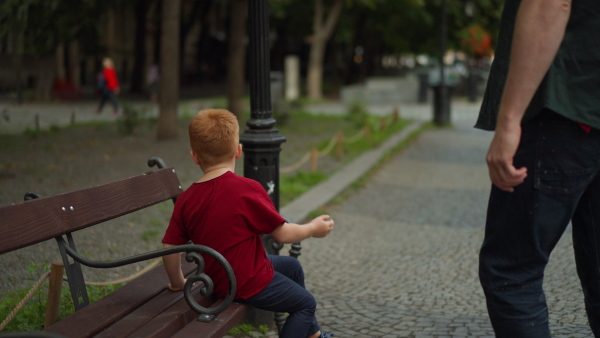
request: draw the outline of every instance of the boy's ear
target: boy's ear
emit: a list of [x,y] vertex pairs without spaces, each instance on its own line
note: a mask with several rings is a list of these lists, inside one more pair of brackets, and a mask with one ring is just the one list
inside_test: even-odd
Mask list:
[[241,157],[242,153],[242,144],[238,144],[236,151],[235,158],[235,159],[239,159]]
[[200,160],[196,153],[192,150],[190,150],[190,154],[195,164],[200,165]]

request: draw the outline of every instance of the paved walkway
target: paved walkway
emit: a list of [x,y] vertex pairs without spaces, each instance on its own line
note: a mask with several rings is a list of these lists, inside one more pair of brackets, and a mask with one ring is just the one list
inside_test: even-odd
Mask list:
[[[324,330],[337,332],[339,337],[492,337],[493,333],[486,313],[483,295],[477,279],[477,254],[482,238],[489,183],[483,159],[492,134],[472,129],[478,106],[454,101],[452,108],[453,127],[426,131],[406,150],[396,155],[375,173],[365,186],[337,205],[331,213],[336,222],[336,231],[327,238],[304,241],[301,259],[307,275],[307,286],[315,295],[319,303],[318,316]],[[575,270],[570,236],[566,235],[559,243],[548,267],[545,285],[549,306],[551,327],[556,337],[592,337],[587,325],[581,292]],[[41,128],[69,124],[74,110],[76,122],[115,118],[109,114],[97,115],[93,113],[93,103],[78,105],[52,105],[0,106],[0,132],[21,132],[26,128],[34,129],[35,115],[39,116]],[[294,219],[302,217],[345,187],[371,167],[363,164],[367,160],[374,164],[385,152],[379,149],[354,162],[338,175],[338,183],[332,186],[322,185],[282,209],[282,213]],[[431,121],[431,105],[407,105],[398,106],[401,116],[419,121]],[[323,104],[310,106],[310,110],[336,114],[344,110],[339,105]],[[181,105],[180,114],[192,113],[201,107],[201,101],[189,101]],[[368,107],[373,114],[389,114],[393,106]],[[2,119],[3,110],[9,117],[8,123]],[[156,113],[150,106],[149,115]],[[401,137],[390,142],[399,142]]]

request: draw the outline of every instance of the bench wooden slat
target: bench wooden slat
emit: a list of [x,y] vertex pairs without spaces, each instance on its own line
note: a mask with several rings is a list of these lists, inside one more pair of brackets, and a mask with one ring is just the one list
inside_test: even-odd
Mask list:
[[[206,338],[213,337],[217,338],[222,337],[232,328],[240,322],[248,313],[250,309],[250,305],[234,302],[211,323],[207,323],[193,320],[182,329],[172,336],[172,338],[178,338],[201,337]],[[217,306],[223,301],[220,300],[212,306]]]
[[22,204],[0,207],[0,254],[14,250],[54,238],[56,234],[61,233],[65,222],[61,214],[57,214],[52,211],[58,208],[52,201],[41,201],[41,199],[26,202]]
[[[101,299],[89,305],[82,310],[77,312],[47,328],[43,331],[54,333],[67,337],[90,337],[95,335],[116,322],[149,301],[158,294],[164,292],[166,296],[163,296],[164,302],[172,302],[183,298],[182,293],[166,292],[165,286],[168,282],[168,278],[161,264],[142,276],[134,280]],[[196,267],[196,265],[183,260],[182,267],[185,274],[191,273]],[[81,323],[86,323],[86,325],[81,325]]]
[[[184,299],[182,299],[163,311],[158,315],[154,317],[137,330],[126,337],[133,338],[158,338],[169,337],[183,328],[188,323],[198,318],[199,314],[192,310]],[[209,307],[218,300],[214,297],[202,298],[197,291],[193,296],[202,306]]]
[[177,176],[172,168],[166,168],[144,174],[78,191],[32,200],[15,205],[0,207],[0,254],[14,250],[37,243],[127,214],[174,197],[181,193],[181,186]]
[[[183,292],[176,293],[177,297],[173,298],[173,292],[166,290],[106,329],[93,337],[98,338],[133,337],[141,335],[137,332],[145,332],[156,333],[160,337],[170,336],[165,332],[175,332],[185,325],[185,324],[199,315],[191,309],[183,297]],[[212,298],[202,298],[196,290],[194,297],[199,304],[203,306],[208,307],[216,301]],[[144,337],[148,337],[153,334],[142,333]]]

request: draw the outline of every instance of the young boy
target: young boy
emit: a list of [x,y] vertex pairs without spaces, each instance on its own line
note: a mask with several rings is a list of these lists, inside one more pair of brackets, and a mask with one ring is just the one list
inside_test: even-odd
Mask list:
[[[241,156],[242,148],[239,142],[239,126],[236,117],[227,110],[209,109],[200,112],[190,121],[189,132],[192,159],[202,170],[203,176],[178,197],[167,231],[162,241],[165,248],[186,243],[190,240],[194,243],[211,247],[224,256],[232,267],[237,280],[236,301],[244,302],[264,310],[290,313],[279,337],[330,337],[330,335],[321,331],[315,317],[316,303],[312,295],[305,289],[303,269],[297,259],[287,256],[266,255],[260,235],[269,234],[280,243],[294,243],[310,237],[322,238],[332,231],[335,222],[328,216],[322,215],[303,225],[288,223],[280,216],[263,187],[255,181],[234,174],[235,160]],[[170,281],[169,288],[174,291],[182,290],[186,281],[181,271],[179,253],[163,257],[164,265]],[[228,284],[223,268],[209,257],[205,257],[206,264],[205,273],[211,277],[215,285],[214,292],[218,297],[226,297]]]

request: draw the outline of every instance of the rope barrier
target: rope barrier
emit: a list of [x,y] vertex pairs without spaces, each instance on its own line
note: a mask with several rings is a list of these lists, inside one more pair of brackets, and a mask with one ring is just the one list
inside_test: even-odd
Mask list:
[[309,160],[311,156],[311,152],[307,152],[297,163],[291,166],[283,168],[280,168],[280,173],[287,173],[292,172],[298,169],[299,168]]
[[[109,282],[90,282],[86,281],[85,283],[86,285],[99,286],[104,286],[124,283],[128,282],[144,274],[153,268],[158,265],[161,260],[162,259],[158,258],[153,261],[147,266],[143,269],[136,273],[127,277],[117,280]],[[68,281],[67,277],[62,280]]]
[[50,276],[50,272],[46,272],[34,285],[26,295],[9,315],[0,325],[0,332],[4,329],[23,307],[31,298],[35,292],[39,289],[42,283]]
[[[353,136],[349,138],[344,138],[339,136],[340,131],[334,135],[324,149],[320,151],[317,151],[317,157],[321,157],[326,156],[333,150],[336,145],[340,141],[345,144],[351,144],[359,141],[364,137],[366,137],[368,142],[370,137],[367,133],[366,127],[359,131]],[[280,173],[284,174],[292,172],[298,169],[311,159],[311,150],[310,152],[305,153],[301,159],[291,166],[280,168]],[[380,130],[386,129],[388,125],[394,123],[398,118],[399,113],[395,110],[390,122],[388,122],[388,117],[383,117],[380,121],[378,128]]]
[[337,135],[338,134],[334,135],[327,146],[324,150],[318,152],[319,156],[322,157],[328,155],[333,149],[337,141]]
[[356,142],[360,140],[364,136],[365,132],[364,128],[363,130],[362,128],[359,132],[352,137],[344,139],[344,143],[349,144],[351,144]]

